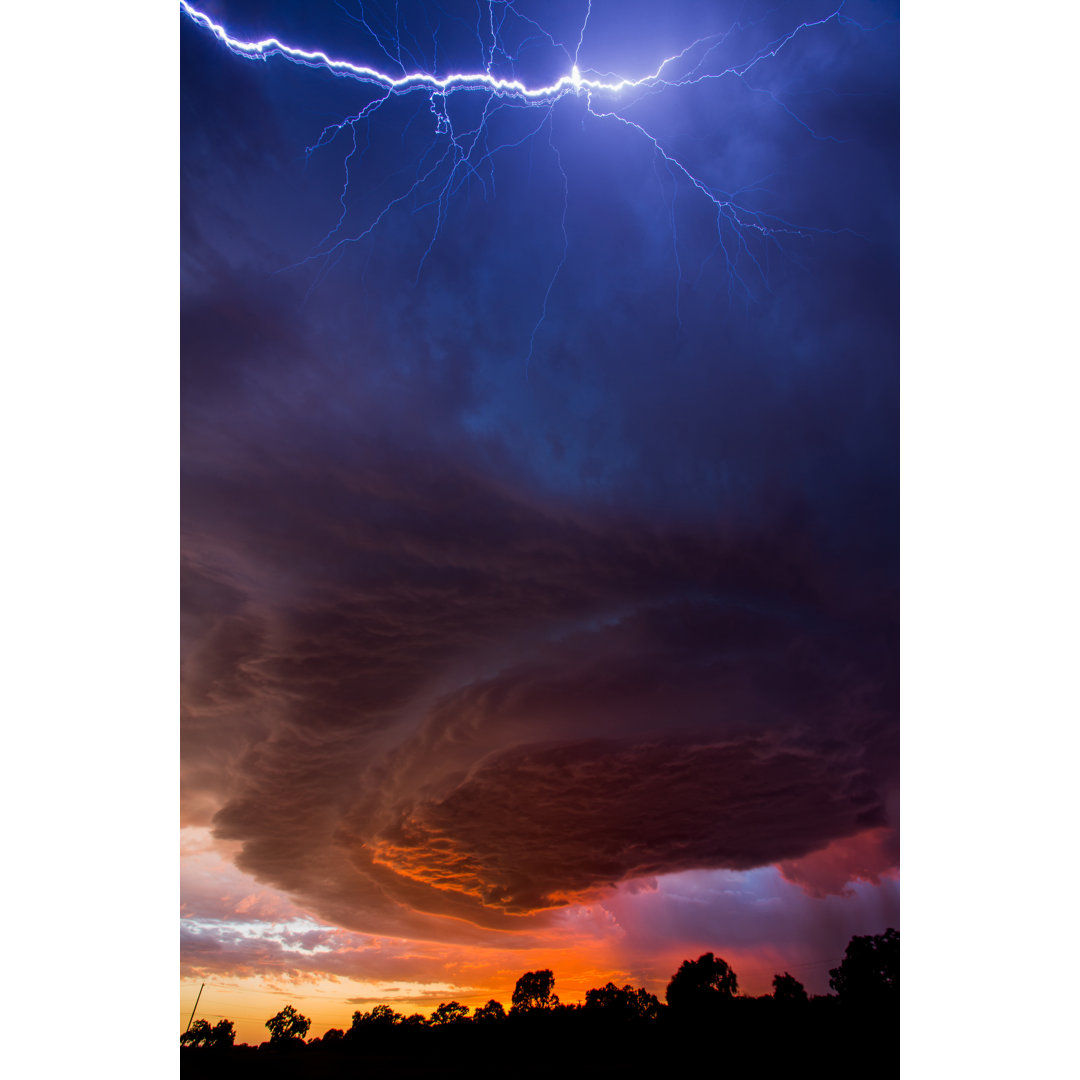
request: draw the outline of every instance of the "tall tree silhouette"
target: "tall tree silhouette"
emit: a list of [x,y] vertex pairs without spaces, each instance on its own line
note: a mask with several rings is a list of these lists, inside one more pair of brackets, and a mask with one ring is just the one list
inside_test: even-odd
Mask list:
[[711,1008],[734,997],[737,992],[737,976],[724,959],[715,957],[711,952],[703,955],[696,961],[685,960],[666,987],[666,997],[668,1004],[674,1009],[693,1011]]
[[524,973],[518,980],[512,995],[512,1012],[527,1012],[553,1008],[559,1005],[559,999],[552,991],[554,980],[553,972],[549,969]]
[[900,982],[900,964],[899,931],[889,927],[882,935],[854,936],[848,944],[843,961],[838,968],[831,969],[829,984],[842,1000],[863,1004],[891,1004],[898,1001]]
[[302,1041],[310,1028],[311,1020],[301,1014],[290,1004],[273,1017],[265,1022],[265,1026],[270,1030],[272,1043],[289,1043]]

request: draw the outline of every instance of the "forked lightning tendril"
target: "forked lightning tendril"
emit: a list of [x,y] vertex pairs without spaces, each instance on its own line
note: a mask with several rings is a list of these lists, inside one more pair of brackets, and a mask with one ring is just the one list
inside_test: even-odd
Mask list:
[[[529,343],[528,358],[532,357],[554,287],[569,253],[566,210],[570,182],[553,135],[552,110],[559,101],[573,97],[595,120],[620,126],[645,142],[672,181],[671,212],[676,271],[675,312],[679,319],[679,290],[683,280],[673,202],[682,183],[713,205],[717,241],[712,254],[720,253],[727,267],[729,291],[740,288],[750,293],[746,273],[767,284],[762,259],[767,245],[779,246],[784,237],[850,231],[800,226],[746,204],[751,186],[727,193],[710,183],[644,123],[625,114],[630,105],[652,95],[724,78],[748,81],[756,69],[777,57],[797,38],[832,22],[870,30],[843,13],[843,4],[819,18],[802,21],[735,64],[719,65],[718,55],[732,31],[698,38],[642,75],[607,75],[579,66],[593,4],[588,0],[573,47],[560,42],[537,22],[516,9],[515,0],[486,0],[487,22],[478,17],[476,31],[485,65],[479,70],[428,71],[413,65],[399,28],[377,32],[368,22],[361,2],[353,18],[363,26],[398,73],[332,56],[323,50],[299,48],[273,36],[255,41],[242,40],[184,0],[179,0],[182,11],[236,56],[264,61],[274,57],[364,84],[375,96],[354,114],[325,128],[308,153],[330,144],[344,129],[352,129],[352,144],[344,162],[345,182],[340,196],[341,216],[305,262],[325,260],[324,271],[345,246],[369,237],[396,207],[423,192],[422,201],[412,209],[433,208],[435,216],[434,230],[417,270],[418,276],[443,227],[451,198],[465,181],[476,177],[484,186],[494,182],[493,172],[482,178],[498,152],[516,147],[547,129],[547,141],[562,179],[563,209],[561,224],[562,251],[552,272]],[[348,211],[349,185],[358,151],[357,127],[392,99],[412,94],[426,94],[434,121],[434,149],[424,154],[409,182],[357,231],[342,235]],[[541,86],[493,73],[496,57],[512,65],[516,57],[502,41],[502,27],[511,16],[565,55],[568,69],[554,81]],[[521,136],[491,146],[488,128],[494,114],[508,108],[537,109],[539,117]],[[487,95],[479,120],[466,129],[450,115],[449,100],[460,93]],[[769,90],[750,85],[750,89],[767,95],[814,139],[828,140]]]

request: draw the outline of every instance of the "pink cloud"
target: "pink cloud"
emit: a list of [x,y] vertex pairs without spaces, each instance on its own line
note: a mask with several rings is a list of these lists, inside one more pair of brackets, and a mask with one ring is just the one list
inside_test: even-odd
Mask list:
[[820,898],[830,895],[849,896],[854,895],[851,883],[858,880],[878,884],[884,876],[895,877],[899,864],[899,839],[893,828],[884,827],[862,831],[854,836],[833,841],[822,849],[797,859],[778,862],[778,867],[785,879],[802,887],[809,895]]

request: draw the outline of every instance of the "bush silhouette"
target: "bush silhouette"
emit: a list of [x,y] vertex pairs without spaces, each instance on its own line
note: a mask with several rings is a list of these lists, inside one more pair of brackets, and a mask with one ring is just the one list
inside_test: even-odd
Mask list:
[[808,996],[804,986],[786,971],[783,975],[775,974],[773,980],[773,998],[779,1001],[785,1001],[808,1002]]
[[473,1019],[484,1023],[497,1022],[505,1019],[506,1014],[503,1005],[498,1001],[491,999],[482,1007],[478,1006],[475,1010]]
[[350,1033],[365,1029],[383,1029],[401,1023],[404,1019],[402,1015],[396,1012],[389,1006],[385,1004],[378,1004],[370,1011],[365,1013],[358,1010],[353,1013]]
[[180,1036],[181,1046],[200,1047],[205,1047],[217,1049],[225,1049],[234,1046],[235,1034],[233,1023],[227,1019],[222,1019],[212,1028],[207,1020],[200,1019],[193,1022],[191,1027]]
[[202,1046],[207,1044],[212,1036],[212,1028],[207,1020],[201,1019],[194,1021],[185,1032],[181,1034],[180,1039],[181,1046]]
[[468,1007],[455,1001],[447,1003],[441,1003],[432,1013],[430,1020],[430,1025],[437,1026],[458,1023],[466,1019],[469,1011]]
[[649,993],[642,988],[635,989],[628,985],[619,988],[609,981],[603,988],[587,990],[584,1007],[589,1010],[602,1011],[605,1016],[612,1019],[636,1020],[653,1019],[659,1015],[661,1005],[655,995]]

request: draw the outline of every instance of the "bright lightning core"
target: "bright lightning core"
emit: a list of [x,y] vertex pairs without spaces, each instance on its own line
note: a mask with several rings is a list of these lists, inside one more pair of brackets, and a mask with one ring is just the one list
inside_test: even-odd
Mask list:
[[[309,156],[345,139],[339,216],[301,264],[318,267],[314,284],[353,246],[374,236],[392,213],[426,211],[431,224],[426,246],[415,270],[418,281],[460,192],[478,188],[486,200],[496,191],[496,160],[506,152],[535,142],[555,166],[561,212],[556,235],[560,246],[548,264],[547,288],[538,302],[527,349],[531,359],[554,291],[571,250],[567,219],[571,185],[553,114],[564,98],[580,103],[582,118],[636,141],[650,155],[670,235],[676,321],[680,319],[680,294],[692,271],[698,279],[709,264],[722,266],[729,297],[768,288],[769,252],[784,254],[795,239],[850,230],[796,222],[763,207],[768,196],[763,177],[726,188],[715,178],[716,161],[695,153],[685,131],[704,95],[731,84],[764,99],[809,141],[841,141],[831,131],[819,129],[794,102],[777,93],[769,72],[815,35],[873,31],[847,14],[842,4],[778,29],[774,20],[736,21],[721,31],[693,39],[640,72],[601,72],[588,66],[593,0],[582,0],[573,24],[560,30],[528,10],[524,0],[478,0],[469,37],[475,36],[475,67],[448,68],[440,52],[448,14],[431,4],[410,20],[397,3],[390,12],[359,2],[337,5],[371,47],[367,59],[346,59],[325,48],[300,47],[273,36],[247,41],[183,0],[182,12],[239,58],[285,61],[357,83],[362,100],[354,112],[327,125],[306,151]],[[396,175],[394,190],[358,198],[356,188],[365,185],[364,157],[371,143],[370,122],[393,102],[414,95],[425,101],[429,140]],[[678,199],[691,196],[708,212],[713,239],[707,251],[695,249],[692,260],[680,235]],[[539,54],[555,57],[563,72],[548,80],[533,80],[524,75]],[[359,221],[353,203],[364,206]]]

